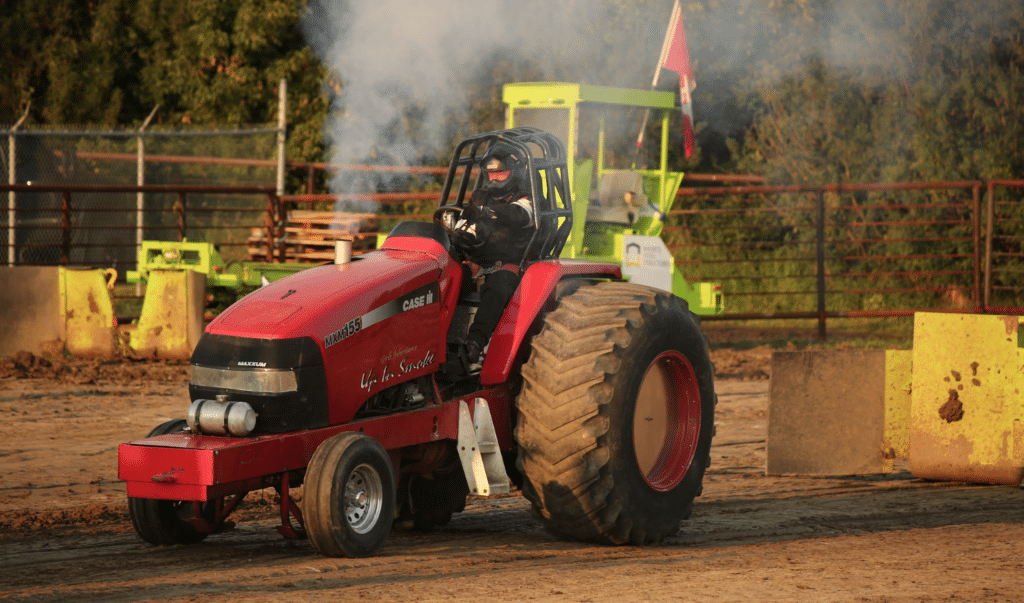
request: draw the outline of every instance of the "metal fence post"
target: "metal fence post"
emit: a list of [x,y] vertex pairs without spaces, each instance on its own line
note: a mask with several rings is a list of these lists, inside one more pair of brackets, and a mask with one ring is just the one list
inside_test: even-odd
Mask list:
[[[16,195],[14,191],[10,190],[8,195],[8,265],[13,266],[15,262],[15,241]],[[16,166],[15,168],[16,154],[15,131],[20,123],[14,126],[9,132],[8,137],[9,141],[8,148],[8,184],[15,184],[16,180]]]
[[272,206],[269,212],[271,223],[268,227],[268,261],[274,262],[274,251],[277,240],[275,236],[278,225],[284,223],[284,210],[283,205],[280,201],[280,196],[285,193],[286,141],[286,116],[287,82],[282,77],[279,81],[279,97],[277,143],[277,169],[276,194],[271,197],[270,201]]
[[[15,133],[27,118],[31,102],[26,105],[25,111],[21,117],[9,131],[8,137],[9,141],[8,150],[8,184],[16,184],[16,148]],[[16,238],[15,222],[16,214],[16,197],[15,193],[12,189],[8,194],[8,265],[13,266],[15,262],[16,252]]]
[[280,206],[279,197],[273,193],[268,193],[267,198],[267,217],[265,221],[265,225],[266,261],[270,262],[274,261],[276,245],[276,235],[275,231],[277,220],[278,207]]
[[980,233],[981,215],[981,210],[980,195],[981,183],[977,182],[972,187],[972,213],[974,280],[974,291],[973,293],[975,312],[984,313],[983,291],[982,287],[981,248],[981,237]]
[[276,189],[277,195],[283,195],[285,186],[285,177],[286,125],[286,112],[287,82],[283,77],[279,82],[279,95],[277,145],[277,170]]
[[186,192],[179,192],[179,201],[176,207],[177,215],[177,220],[178,238],[179,242],[184,241],[186,233]]
[[71,221],[70,192],[66,190],[62,192],[61,238],[61,264],[67,266],[70,262],[71,232]]
[[825,284],[825,245],[824,241],[825,233],[824,223],[825,215],[824,190],[818,192],[816,212],[816,238],[817,296],[818,326],[818,335],[821,340],[827,340],[826,326]]
[[993,236],[994,206],[994,183],[988,180],[987,187],[986,214],[985,260],[984,295],[983,309],[986,313],[991,303],[991,285]]
[[277,220],[274,224],[274,254],[269,261],[280,263],[285,262],[287,241],[287,211],[281,197],[275,195],[274,198]]
[[[138,130],[137,141],[137,154],[136,158],[137,166],[137,186],[142,187],[145,183],[145,159],[144,140],[143,133],[155,115],[159,107],[159,103],[154,108]],[[141,250],[144,237],[144,193],[140,190],[137,194],[136,204],[137,206],[136,227],[137,231],[136,236],[136,257]],[[142,295],[142,283],[138,282],[135,288],[137,297]],[[136,264],[136,270],[141,268]]]

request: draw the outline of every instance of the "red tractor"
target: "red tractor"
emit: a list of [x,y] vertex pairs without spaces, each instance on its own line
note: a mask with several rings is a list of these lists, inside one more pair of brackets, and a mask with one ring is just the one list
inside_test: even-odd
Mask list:
[[[536,128],[521,127],[469,137],[455,149],[434,222],[399,222],[379,249],[343,263],[310,268],[263,287],[229,307],[207,327],[192,356],[188,417],[160,425],[145,438],[119,446],[119,478],[127,482],[130,517],[139,536],[152,545],[194,543],[217,531],[247,493],[274,486],[281,496],[281,532],[287,537],[307,536],[315,549],[326,556],[367,556],[378,552],[396,520],[423,530],[442,525],[464,508],[467,496],[509,492],[509,481],[518,486],[545,527],[559,537],[601,543],[651,544],[677,532],[701,489],[714,428],[715,393],[706,337],[684,302],[668,293],[623,281],[618,264],[556,259],[573,224],[564,146],[557,138]],[[530,169],[536,233],[521,263],[522,279],[493,336],[482,362],[454,377],[441,369],[470,322],[480,297],[446,228],[484,181],[476,167],[487,148],[499,141],[524,153]],[[303,484],[302,511],[289,492]]]

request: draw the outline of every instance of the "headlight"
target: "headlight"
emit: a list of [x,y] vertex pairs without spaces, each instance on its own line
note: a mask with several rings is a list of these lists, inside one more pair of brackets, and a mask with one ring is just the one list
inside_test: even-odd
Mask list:
[[265,394],[274,394],[298,391],[298,387],[296,374],[293,370],[270,369],[242,370],[230,370],[192,365],[190,383],[197,386]]

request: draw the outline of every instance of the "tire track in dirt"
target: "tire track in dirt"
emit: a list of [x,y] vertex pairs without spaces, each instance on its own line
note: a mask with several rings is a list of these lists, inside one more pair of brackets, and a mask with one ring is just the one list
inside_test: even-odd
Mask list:
[[920,532],[922,528],[968,529],[997,520],[1015,525],[1019,532],[1024,519],[1019,493],[1010,488],[923,485],[878,492],[761,500],[723,500],[702,505],[680,534],[659,547],[606,547],[558,541],[543,532],[530,517],[526,502],[515,498],[504,504],[473,503],[447,527],[430,534],[395,532],[380,556],[370,559],[331,559],[318,556],[307,543],[284,541],[277,536],[271,521],[257,521],[194,546],[152,547],[141,544],[133,533],[94,532],[55,534],[40,540],[23,540],[12,547],[7,543],[0,558],[0,591],[8,601],[169,599],[198,594],[235,600],[273,593],[315,598],[319,594],[384,588],[396,595],[421,588],[460,583],[459,596],[473,599],[472,582],[500,579],[513,583],[540,572],[597,571],[611,574],[637,567],[669,567],[711,557],[732,563],[756,549],[801,546],[836,538],[863,535],[893,539]]
[[[273,494],[248,497],[236,527],[193,546],[153,547],[140,542],[128,522],[122,485],[116,481],[116,444],[144,434],[164,417],[183,410],[180,384],[90,385],[119,391],[108,396],[38,396],[0,403],[5,438],[0,443],[3,484],[0,488],[0,600],[28,602],[88,600],[321,601],[325,599],[428,602],[445,600],[632,601],[907,601],[959,599],[1018,601],[1024,574],[1024,496],[1018,488],[924,482],[903,471],[883,476],[767,477],[763,474],[766,434],[767,380],[722,379],[719,383],[718,429],[704,491],[680,533],[658,547],[608,547],[560,541],[546,533],[531,516],[528,502],[518,496],[473,501],[445,527],[428,534],[393,530],[380,556],[368,559],[335,559],[318,556],[306,541],[286,541],[276,533],[276,510],[266,501]],[[57,391],[68,386],[18,381],[6,396]]]

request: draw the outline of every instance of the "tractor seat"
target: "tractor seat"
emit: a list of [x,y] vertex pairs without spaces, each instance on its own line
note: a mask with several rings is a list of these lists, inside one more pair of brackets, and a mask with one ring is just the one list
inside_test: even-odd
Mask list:
[[601,179],[596,202],[592,201],[588,209],[587,222],[599,222],[629,226],[639,216],[641,209],[648,205],[648,199],[644,189],[643,178],[641,174],[633,171],[611,171],[604,174]]
[[388,235],[388,238],[395,236],[420,237],[432,239],[440,244],[450,256],[454,256],[452,245],[449,237],[447,233],[441,225],[433,222],[413,221],[402,221],[395,226]]

